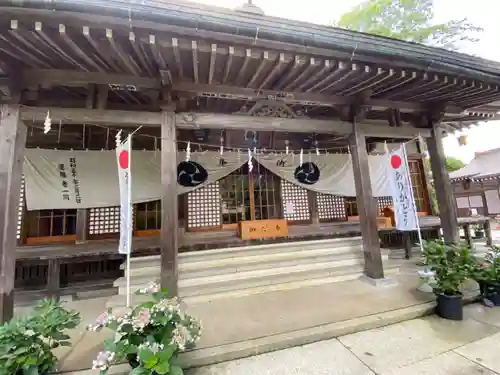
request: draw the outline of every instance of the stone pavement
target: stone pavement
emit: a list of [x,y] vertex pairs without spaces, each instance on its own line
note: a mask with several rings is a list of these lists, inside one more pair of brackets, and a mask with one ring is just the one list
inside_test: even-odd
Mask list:
[[339,337],[339,338],[252,357],[191,370],[186,375],[291,375],[427,375],[471,375],[478,374],[487,375],[500,374],[500,308],[487,308],[479,304],[465,306],[465,320],[461,322],[448,321],[432,316],[412,320],[385,327]]

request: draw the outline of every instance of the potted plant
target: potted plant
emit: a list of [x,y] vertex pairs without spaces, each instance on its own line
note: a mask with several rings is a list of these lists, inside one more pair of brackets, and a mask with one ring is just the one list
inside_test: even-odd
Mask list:
[[476,239],[480,239],[484,237],[484,229],[481,225],[477,224],[475,225],[474,226],[474,238]]
[[100,315],[94,324],[87,328],[92,331],[98,331],[105,327],[115,330],[115,337],[104,342],[104,351],[100,352],[93,364],[93,368],[100,370],[100,375],[106,375],[111,365],[117,363],[128,362],[132,369],[131,375],[152,375],[161,374],[182,375],[183,371],[176,360],[179,353],[194,346],[200,337],[201,329],[200,323],[192,317],[183,312],[177,298],[169,299],[167,291],[161,288],[155,283],[146,288],[138,291],[137,294],[147,295],[151,297],[149,301],[142,303],[120,316],[113,314],[112,309]]
[[462,283],[471,276],[474,263],[468,246],[452,245],[448,245],[438,241],[424,243],[424,259],[426,264],[434,276],[433,290],[437,297],[437,304],[436,311],[438,315],[444,318],[452,320],[463,320],[462,294],[461,289]]
[[492,246],[491,250],[485,256],[484,262],[477,262],[473,271],[473,277],[479,284],[481,295],[489,305],[500,306],[500,246]]
[[57,359],[52,350],[60,346],[70,346],[69,338],[65,331],[76,327],[81,321],[79,313],[64,309],[59,301],[52,300],[43,300],[27,315],[14,318],[0,327],[0,375],[44,375],[56,370]]

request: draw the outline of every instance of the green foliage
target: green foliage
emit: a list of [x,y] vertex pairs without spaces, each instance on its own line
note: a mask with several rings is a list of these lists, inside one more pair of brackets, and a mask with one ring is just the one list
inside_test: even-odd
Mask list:
[[367,0],[341,16],[334,26],[341,28],[352,30],[409,41],[452,49],[457,49],[456,44],[461,41],[477,41],[476,35],[481,29],[469,23],[467,19],[455,20],[444,23],[434,23],[433,0]]
[[[452,157],[446,157],[445,162],[445,166],[448,172],[452,172],[460,169],[464,167],[465,163],[459,159]],[[433,214],[438,215],[439,213],[439,208],[438,206],[436,192],[434,184],[432,183],[429,189],[429,197],[432,208]],[[431,159],[427,158],[423,161],[427,164],[426,165],[427,170],[430,170],[430,160]]]
[[168,292],[156,284],[152,284],[146,289],[139,291],[139,294],[147,294],[151,296],[150,300],[139,305],[124,315],[116,316],[110,311],[103,313],[94,324],[89,326],[88,330],[97,331],[105,327],[115,330],[115,337],[104,342],[105,351],[101,352],[93,363],[93,368],[100,370],[100,375],[106,375],[111,364],[126,361],[133,367],[131,375],[143,375],[160,374],[183,375],[182,369],[177,363],[177,357],[178,353],[192,347],[200,337],[201,327],[200,323],[190,316],[183,312],[176,298],[168,299]]
[[452,157],[446,157],[445,162],[445,166],[448,172],[453,172],[462,168],[465,166],[465,163],[459,159]]
[[492,246],[491,251],[488,252],[485,257],[484,262],[476,262],[472,272],[472,278],[477,281],[486,283],[491,284],[500,284],[500,246]]
[[57,359],[51,351],[60,346],[70,346],[69,337],[64,331],[75,328],[81,321],[80,315],[76,312],[67,310],[62,307],[61,303],[53,300],[44,300],[39,303],[29,315],[14,318],[0,327],[0,375],[11,375],[15,374],[36,375],[56,370]]
[[476,262],[470,251],[469,246],[459,245],[449,245],[439,241],[423,242],[424,251],[423,254],[424,262],[434,274],[435,283],[433,287],[435,295],[444,294],[448,296],[455,296],[461,294],[461,286],[464,281],[472,276],[474,271]]

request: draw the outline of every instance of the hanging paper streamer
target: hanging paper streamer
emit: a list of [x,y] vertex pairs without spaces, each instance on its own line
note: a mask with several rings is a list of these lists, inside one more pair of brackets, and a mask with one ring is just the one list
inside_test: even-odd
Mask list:
[[120,148],[120,147],[122,143],[121,138],[122,130],[121,130],[116,134],[115,139],[116,149]]
[[252,157],[252,153],[250,149],[248,149],[248,169],[249,173],[251,173],[253,169]]
[[186,161],[187,163],[190,159],[190,158],[191,154],[190,156],[191,151],[190,142],[188,142],[186,149]]
[[303,163],[303,149],[301,149],[300,152],[299,161],[299,165],[302,165]]
[[287,156],[289,153],[289,142],[287,139],[285,142],[286,148],[286,149],[285,151]]
[[44,123],[44,134],[47,134],[51,129],[51,122],[50,113],[48,110],[46,116]]
[[224,139],[222,136],[220,139],[220,154],[222,157],[224,150],[224,145],[223,147]]
[[316,155],[320,155],[320,152],[318,148],[318,141],[315,141],[316,151]]

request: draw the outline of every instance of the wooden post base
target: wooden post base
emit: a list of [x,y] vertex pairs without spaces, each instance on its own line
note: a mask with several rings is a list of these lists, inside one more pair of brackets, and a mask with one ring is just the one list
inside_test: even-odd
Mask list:
[[9,294],[0,294],[0,324],[2,324],[8,321],[13,317],[14,297],[13,292]]

